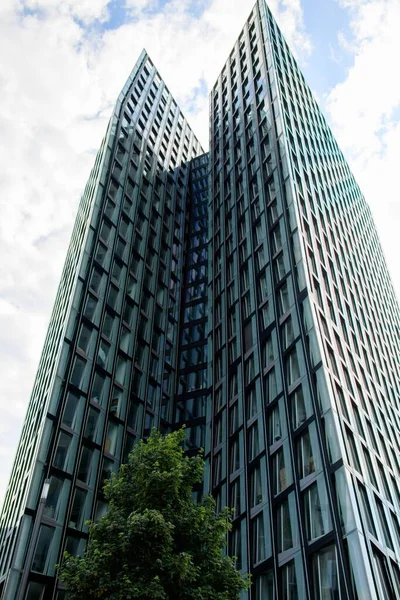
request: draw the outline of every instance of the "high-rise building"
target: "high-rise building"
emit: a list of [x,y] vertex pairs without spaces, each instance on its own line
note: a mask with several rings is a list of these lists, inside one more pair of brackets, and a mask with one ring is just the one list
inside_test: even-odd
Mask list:
[[156,426],[165,432],[186,423],[188,452],[204,447],[206,462],[204,489],[213,493],[219,507],[230,505],[236,509],[228,548],[242,570],[253,574],[250,600],[385,600],[400,597],[400,313],[369,209],[337,144],[264,0],[257,1],[210,95],[210,153],[205,155],[147,54],[143,52],[119,98],[82,200],[0,520],[1,567],[0,582],[3,599],[45,600],[64,597],[54,569],[64,550],[81,554],[87,539],[86,519],[100,517],[106,509],[101,484],[123,462],[135,442]]

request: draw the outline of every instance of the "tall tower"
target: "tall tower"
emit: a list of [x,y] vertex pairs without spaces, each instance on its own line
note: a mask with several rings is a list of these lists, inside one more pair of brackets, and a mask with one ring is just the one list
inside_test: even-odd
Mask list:
[[243,569],[253,572],[254,585],[251,597],[257,600],[313,598],[371,599],[400,598],[399,391],[399,310],[369,209],[330,130],[264,0],[258,0],[210,95],[210,169],[212,176],[210,195],[210,281],[210,369],[212,380],[212,442],[208,450],[211,489],[221,505],[228,504],[236,508],[229,549]]
[[[188,420],[188,445],[194,448],[204,434],[204,398],[192,409],[194,422],[186,413],[206,386],[207,365],[204,352],[202,371],[197,368],[194,381],[183,385],[189,371],[183,358],[190,348],[190,334],[197,335],[196,342],[206,344],[204,310],[207,251],[204,247],[205,172],[204,157],[193,164],[193,183],[191,179],[192,158],[202,153],[200,145],[147,54],[143,51],[120,95],[80,205],[62,277],[0,519],[1,575],[2,598],[9,600],[62,598],[63,593],[56,590],[55,567],[65,549],[74,554],[83,552],[87,537],[86,519],[100,517],[106,508],[102,492],[104,480],[125,460],[137,439],[148,434],[154,425],[167,432],[175,422],[174,392],[180,385],[187,394],[188,402],[180,401],[179,419]],[[193,264],[189,269],[184,262],[186,230],[194,249],[186,253]],[[197,332],[188,331],[192,317],[190,311],[198,313]],[[181,301],[183,277],[186,281],[182,304],[183,333],[180,341]],[[177,358],[178,347],[182,348],[181,365]]]
[[188,453],[204,446],[206,462],[204,489],[216,496],[218,508],[229,504],[236,510],[228,547],[239,568],[254,575],[249,600],[385,600],[400,597],[400,421],[399,310],[369,209],[337,144],[264,0],[257,1],[210,95],[210,154],[205,155],[146,53],[141,56],[119,98],[104,141],[82,200],[0,521],[1,581],[2,599],[47,600],[64,597],[53,568],[64,552],[83,553],[87,538],[86,518],[99,518],[106,509],[101,484],[125,460],[134,443],[156,426],[165,432],[186,423]]

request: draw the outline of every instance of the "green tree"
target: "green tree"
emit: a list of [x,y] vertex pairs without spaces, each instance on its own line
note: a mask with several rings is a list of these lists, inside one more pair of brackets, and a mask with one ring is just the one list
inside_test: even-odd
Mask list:
[[184,454],[182,447],[184,436],[183,430],[163,436],[154,429],[149,439],[135,446],[127,462],[105,486],[105,495],[109,502],[109,511],[99,522],[90,524],[88,545],[84,557],[73,557],[66,552],[60,574],[68,589],[67,598],[71,600],[122,600],[139,598],[145,600],[238,600],[241,590],[248,588],[249,582],[236,569],[233,559],[223,554],[227,533],[231,526],[231,511],[226,509],[216,516],[214,500],[209,496],[200,503],[193,501],[192,494],[194,485],[202,481],[204,462],[201,456],[189,457]]

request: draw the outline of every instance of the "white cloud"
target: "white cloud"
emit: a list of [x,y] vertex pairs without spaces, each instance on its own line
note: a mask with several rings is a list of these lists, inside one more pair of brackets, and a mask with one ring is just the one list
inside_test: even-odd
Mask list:
[[396,0],[341,0],[341,4],[350,11],[351,36],[346,39],[344,45],[348,51],[354,54],[354,62],[345,80],[332,90],[327,99],[327,108],[334,132],[372,209],[385,254],[398,296],[400,296],[400,274],[398,264],[398,233],[400,226],[400,198],[397,179],[398,161],[400,154],[400,80],[397,75],[400,50],[399,26],[400,22],[400,3]]
[[111,0],[62,0],[62,2],[59,0],[22,0],[20,3],[21,10],[28,11],[38,12],[41,16],[48,17],[54,14],[60,14],[74,18],[79,19],[82,23],[87,24],[91,23],[96,20],[105,21],[108,17],[107,6]]

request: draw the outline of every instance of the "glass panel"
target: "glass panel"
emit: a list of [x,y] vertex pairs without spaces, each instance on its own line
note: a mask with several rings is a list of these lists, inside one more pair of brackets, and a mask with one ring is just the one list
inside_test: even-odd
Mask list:
[[60,432],[56,451],[53,463],[55,467],[60,468],[58,469],[64,470],[66,466],[68,456],[68,452],[72,439],[72,435],[68,434],[64,432]]
[[86,362],[85,360],[77,356],[74,361],[74,365],[72,371],[70,380],[72,384],[79,388],[81,388]]
[[289,484],[286,470],[283,449],[281,448],[273,455],[273,491],[274,495],[279,493],[288,487]]
[[44,515],[50,518],[57,519],[58,515],[62,489],[64,483],[64,479],[52,476],[50,482],[46,503],[44,510]]
[[293,540],[292,531],[289,508],[289,503],[286,499],[278,508],[277,512],[278,538],[278,552],[283,552],[293,547]]
[[116,450],[117,442],[118,426],[114,423],[109,421],[107,435],[105,442],[105,452],[112,454],[114,454]]
[[315,460],[312,449],[311,444],[309,430],[305,434],[301,436],[296,445],[296,448],[298,460],[299,477],[303,478],[315,472]]
[[295,564],[293,560],[284,566],[281,570],[281,582],[282,592],[280,600],[298,600],[299,596],[298,595],[297,583],[296,579]]
[[105,384],[106,378],[102,375],[96,372],[94,378],[91,395],[91,400],[95,402],[100,405],[104,405],[105,396],[104,391],[105,393]]
[[85,436],[87,439],[96,441],[96,437],[98,421],[100,411],[91,406],[89,409],[85,431]]
[[266,559],[265,536],[263,514],[262,512],[253,522],[252,532],[253,536],[253,563],[257,564],[259,562]]
[[107,367],[107,360],[111,345],[103,340],[101,340],[98,352],[97,360],[97,364],[98,364],[105,368]]
[[309,541],[313,540],[325,534],[330,528],[330,521],[328,503],[323,487],[321,492],[321,487],[314,483],[304,493],[304,501],[305,517],[307,537]]
[[270,414],[268,423],[269,425],[269,440],[268,442],[270,446],[280,440],[282,436],[279,410],[279,406],[277,405]]
[[257,466],[251,474],[250,477],[250,497],[251,507],[257,506],[258,504],[262,503],[263,499],[262,487],[261,478],[261,471],[260,466]]
[[306,412],[304,399],[302,389],[300,386],[294,393],[290,395],[289,400],[291,415],[292,426],[294,430],[295,429],[305,422],[306,418]]
[[274,585],[274,576],[272,571],[268,571],[267,575],[261,575],[255,578],[255,600],[275,600]]
[[81,489],[77,488],[75,491],[74,501],[72,507],[69,523],[69,527],[82,529],[84,513],[87,492]]
[[91,463],[93,455],[93,451],[87,447],[83,447],[79,467],[77,477],[81,481],[86,483],[89,480]]
[[340,596],[336,559],[336,552],[334,546],[329,546],[312,556],[312,566],[313,586],[315,597],[321,600],[339,600]]
[[46,566],[46,562],[49,552],[54,532],[54,528],[44,525],[42,525],[40,529],[38,540],[34,557],[32,565],[32,570],[37,572],[44,573]]
[[72,429],[74,429],[76,425],[77,410],[79,403],[80,397],[72,392],[69,392],[66,399],[65,406],[62,419],[62,423]]
[[86,301],[86,303],[83,315],[93,322],[93,318],[95,314],[98,302],[98,300],[89,294]]
[[30,581],[28,588],[25,598],[25,600],[42,600],[45,590],[45,585],[41,583],[31,582]]

